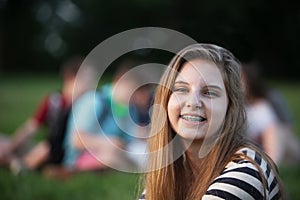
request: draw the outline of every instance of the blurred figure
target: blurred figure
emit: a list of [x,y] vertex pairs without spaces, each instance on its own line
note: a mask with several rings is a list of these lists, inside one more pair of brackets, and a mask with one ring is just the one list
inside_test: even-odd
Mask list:
[[243,64],[243,78],[246,98],[247,106],[248,129],[247,132],[248,136],[253,140],[279,165],[286,165],[300,162],[300,143],[294,132],[292,119],[292,115],[285,100],[279,91],[267,87],[263,80],[257,65],[255,64]]
[[[150,127],[150,113],[151,107],[153,103],[154,88],[155,88],[153,84],[148,84],[140,87],[136,90],[132,96],[130,103],[135,109],[136,116],[134,120],[137,125],[136,129],[134,131],[134,135],[136,138],[131,141],[127,146],[126,149],[129,153],[126,155],[130,160],[134,162],[134,164],[140,168],[140,169],[146,166],[146,157],[140,154],[148,152],[147,145],[147,139],[149,135]],[[142,75],[138,77],[143,77],[146,75]],[[145,71],[144,74],[148,74]]]
[[142,162],[133,157],[130,152],[139,153],[144,153],[146,150],[146,144],[142,136],[147,132],[147,128],[143,126],[149,122],[149,116],[147,119],[149,105],[151,98],[150,86],[142,86],[145,79],[145,74],[137,74],[134,70],[130,71],[129,63],[125,62],[120,67],[114,75],[112,83],[105,84],[96,91],[92,91],[88,92],[79,99],[73,107],[71,117],[68,122],[67,134],[65,140],[66,155],[63,163],[67,170],[72,171],[98,170],[111,168],[122,169],[133,169],[140,166]]
[[[76,78],[77,73],[83,61],[83,57],[79,56],[74,56],[68,60],[62,65],[61,72],[63,83],[62,87],[60,91],[56,91],[46,96],[41,102],[33,115],[26,120],[26,122],[17,129],[11,138],[0,139],[0,161],[9,165],[13,172],[16,173],[23,169],[35,170],[40,168],[47,164],[60,164],[64,155],[62,144],[65,132],[65,125],[69,112],[70,106],[72,101],[72,97],[75,99],[82,94],[82,93],[90,88],[93,75],[92,70],[87,70]],[[47,139],[43,140],[29,150],[28,147],[30,140],[38,131],[42,127],[46,127],[48,134]],[[76,80],[77,84],[82,86],[73,95],[73,90],[75,83]]]

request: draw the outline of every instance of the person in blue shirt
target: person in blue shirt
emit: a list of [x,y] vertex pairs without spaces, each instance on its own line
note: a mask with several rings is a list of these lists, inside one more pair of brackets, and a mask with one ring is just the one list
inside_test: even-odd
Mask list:
[[[81,171],[88,170],[95,170],[111,168],[123,171],[127,171],[136,167],[138,162],[130,158],[134,157],[128,152],[129,146],[138,140],[135,136],[137,130],[140,131],[141,126],[137,126],[138,120],[138,116],[137,108],[129,100],[134,99],[140,85],[140,80],[144,78],[133,73],[127,73],[126,79],[122,77],[126,70],[120,68],[115,75],[112,83],[106,84],[96,91],[89,91],[76,101],[76,104],[73,106],[71,116],[68,122],[66,136],[64,144],[65,152],[65,157],[63,161],[64,167],[69,170]],[[146,145],[140,145],[138,151],[144,152],[146,149]]]

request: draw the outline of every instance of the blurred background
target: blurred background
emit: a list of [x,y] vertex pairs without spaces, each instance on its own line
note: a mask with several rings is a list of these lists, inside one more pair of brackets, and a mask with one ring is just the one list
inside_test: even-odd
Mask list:
[[[0,0],[0,132],[11,134],[27,117],[31,115],[40,99],[49,92],[60,88],[62,81],[58,74],[62,63],[71,56],[78,54],[85,56],[99,44],[106,39],[125,30],[141,27],[161,27],[175,30],[191,37],[201,43],[215,43],[228,49],[243,62],[255,62],[260,66],[260,70],[267,83],[281,92],[285,97],[292,112],[297,137],[300,138],[300,73],[298,69],[300,65],[299,53],[300,39],[300,6],[297,0],[276,1],[272,0],[232,1],[222,0],[198,1],[168,0],[113,0],[109,1],[93,0]],[[12,175],[9,170],[0,167],[0,199],[65,199],[66,197],[74,199],[135,199],[138,175],[134,174],[114,173],[101,173],[101,177],[86,173],[66,181],[48,179],[38,174],[31,174],[19,176]],[[300,183],[300,166],[283,166],[279,170],[285,185],[292,199],[299,198],[300,194],[298,187]],[[134,56],[153,62],[167,64],[172,55],[154,50],[149,51],[133,52]]]
[[268,77],[289,78],[296,78],[300,75],[297,69],[300,64],[298,56],[300,42],[299,38],[300,32],[300,8],[296,0],[279,1],[265,0],[241,1],[235,0],[229,2],[225,0],[197,1],[169,0],[129,0],[123,1],[61,0],[44,1],[38,0],[0,0],[0,70],[2,74],[12,71],[29,70],[55,71],[65,58],[75,53],[87,54],[96,46],[104,40],[116,34],[133,28],[151,26],[174,29],[187,35],[199,42],[209,42],[218,44],[230,50],[242,60],[255,59],[262,63],[264,72]]

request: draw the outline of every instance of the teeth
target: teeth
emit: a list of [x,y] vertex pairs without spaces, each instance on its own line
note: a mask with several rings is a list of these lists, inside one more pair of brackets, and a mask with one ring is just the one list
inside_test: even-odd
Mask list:
[[189,121],[203,121],[206,119],[199,116],[184,115],[182,115],[181,118],[182,118]]

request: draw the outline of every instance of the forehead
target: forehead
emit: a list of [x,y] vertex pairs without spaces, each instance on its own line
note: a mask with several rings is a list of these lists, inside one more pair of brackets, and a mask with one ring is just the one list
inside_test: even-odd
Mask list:
[[176,81],[195,82],[200,82],[203,84],[214,84],[223,85],[223,79],[221,73],[219,69],[216,65],[215,63],[201,59],[195,59],[188,62],[184,63],[181,69],[176,78]]

